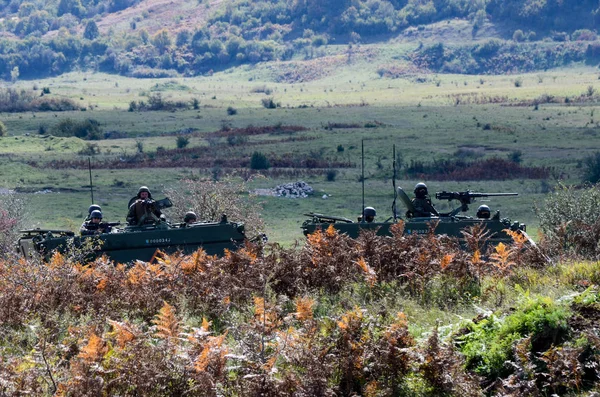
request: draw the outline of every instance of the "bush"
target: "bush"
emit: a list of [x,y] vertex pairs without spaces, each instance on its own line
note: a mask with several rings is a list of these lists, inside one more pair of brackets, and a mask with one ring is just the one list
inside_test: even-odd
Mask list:
[[[182,219],[187,211],[194,211],[200,220],[213,221],[220,221],[222,214],[226,214],[231,221],[244,222],[247,235],[252,237],[264,229],[264,223],[260,216],[262,212],[259,204],[244,198],[239,192],[248,191],[247,187],[242,183],[193,180],[189,179],[183,181],[180,188],[167,189],[165,193],[176,205],[168,211],[175,212],[171,218]],[[219,178],[221,172],[218,166],[212,169],[213,177]]]
[[67,118],[62,120],[52,128],[51,133],[56,136],[67,137],[76,137],[89,140],[97,140],[101,138],[101,129],[99,124],[96,120],[90,119],[79,121]]
[[522,161],[522,151],[518,150],[515,150],[510,153],[508,157],[510,161],[515,163],[520,164]]
[[338,172],[337,170],[333,169],[329,169],[326,173],[326,180],[330,182],[334,182],[336,179]]
[[6,136],[7,134],[7,129],[5,125],[1,120],[0,123],[0,137]]
[[237,109],[233,108],[235,107],[229,106],[227,109],[227,114],[230,115],[236,115],[237,113]]
[[270,168],[270,164],[268,159],[267,158],[263,153],[259,152],[254,152],[251,158],[250,164],[250,168],[255,170],[268,169]]
[[262,106],[268,109],[274,109],[281,106],[281,104],[280,103],[276,103],[272,97],[268,97],[270,98],[265,98],[261,99]]
[[559,185],[553,193],[549,194],[540,208],[536,206],[535,211],[539,218],[540,228],[544,233],[542,243],[550,255],[560,256],[565,255],[571,255],[576,257],[596,259],[600,257],[600,211],[600,186],[598,184],[582,189],[571,186]]
[[177,137],[176,142],[177,148],[181,149],[187,147],[189,143],[189,137],[183,136],[181,135]]
[[521,42],[525,41],[526,38],[522,30],[518,29],[513,33],[513,40],[516,42]]
[[585,158],[583,163],[584,169],[584,176],[583,178],[584,182],[588,182],[594,184],[600,182],[600,152],[597,152]]
[[461,342],[459,346],[467,361],[467,368],[472,370],[491,379],[511,373],[514,369],[505,363],[513,360],[513,346],[517,340],[527,337],[531,338],[531,351],[536,353],[543,352],[560,341],[566,335],[568,328],[567,320],[569,316],[568,310],[557,304],[549,298],[531,298],[527,297],[524,303],[512,314],[503,319],[499,319],[493,315],[476,323],[468,324],[463,335],[457,338]]

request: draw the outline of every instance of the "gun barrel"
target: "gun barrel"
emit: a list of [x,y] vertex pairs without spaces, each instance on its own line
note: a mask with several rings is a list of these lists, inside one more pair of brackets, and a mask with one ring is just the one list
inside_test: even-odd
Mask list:
[[472,196],[474,195],[478,195],[478,197],[499,196],[518,196],[518,193],[473,193],[469,194]]

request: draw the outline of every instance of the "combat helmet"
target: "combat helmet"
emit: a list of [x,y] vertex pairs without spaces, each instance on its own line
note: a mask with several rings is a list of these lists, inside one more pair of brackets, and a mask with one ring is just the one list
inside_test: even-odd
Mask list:
[[197,219],[197,218],[196,214],[192,211],[188,211],[185,215],[183,221],[184,219],[184,222],[196,221]]
[[372,207],[365,207],[363,211],[363,215],[366,222],[371,222],[373,221],[375,216],[376,216],[376,210]]
[[415,193],[416,198],[425,198],[428,194],[428,192],[426,184],[422,182],[415,184],[414,194]]
[[143,192],[147,192],[148,194],[148,198],[152,198],[151,193],[148,187],[146,186],[141,186],[138,190],[137,197],[140,198],[140,194]]
[[93,210],[90,214],[90,219],[97,218],[102,219],[102,212],[99,210]]
[[478,214],[476,214],[478,218],[487,219],[489,219],[491,215],[491,213],[490,208],[486,205],[480,205],[478,208],[477,213]]

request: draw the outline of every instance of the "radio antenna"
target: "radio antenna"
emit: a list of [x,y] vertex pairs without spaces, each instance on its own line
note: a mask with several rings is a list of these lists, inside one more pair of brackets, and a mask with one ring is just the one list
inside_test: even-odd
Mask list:
[[88,157],[88,165],[90,182],[90,186],[91,198],[92,204],[94,204],[93,187],[92,177],[91,168],[91,157]]
[[397,213],[396,202],[397,198],[396,181],[396,158],[395,143],[393,146],[393,175],[392,182],[394,193],[394,198],[392,206],[392,210],[394,222],[398,221],[397,220]]
[[364,140],[365,139],[361,140],[361,167],[362,173],[361,177],[362,185],[362,197],[361,222],[365,222],[365,216],[364,212],[365,204],[365,187],[364,166]]

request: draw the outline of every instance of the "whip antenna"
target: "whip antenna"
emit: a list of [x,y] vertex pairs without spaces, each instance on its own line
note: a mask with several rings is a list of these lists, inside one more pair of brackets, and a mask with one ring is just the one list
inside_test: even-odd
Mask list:
[[397,214],[396,201],[397,197],[396,180],[396,158],[395,143],[393,146],[393,175],[392,182],[394,193],[394,198],[392,206],[392,210],[394,222],[398,221],[397,220]]
[[91,157],[88,157],[88,165],[90,182],[90,186],[91,198],[92,204],[94,204],[93,190],[93,186],[91,168]]
[[361,167],[362,173],[361,177],[362,185],[362,205],[361,214],[362,212],[361,222],[364,222],[365,220],[364,207],[365,209],[365,190],[364,163],[364,140],[365,139],[361,140]]

